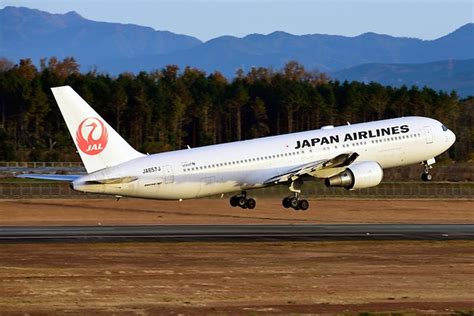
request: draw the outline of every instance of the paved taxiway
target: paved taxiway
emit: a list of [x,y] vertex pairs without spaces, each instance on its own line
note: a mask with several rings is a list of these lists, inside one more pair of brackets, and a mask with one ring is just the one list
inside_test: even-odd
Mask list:
[[474,225],[470,224],[378,224],[345,224],[343,225],[152,225],[130,226],[44,226],[0,227],[0,241],[44,241],[49,240],[118,241],[149,240],[172,241],[217,241],[306,240],[386,240],[403,239],[418,240],[429,239],[433,240],[464,239],[474,240]]

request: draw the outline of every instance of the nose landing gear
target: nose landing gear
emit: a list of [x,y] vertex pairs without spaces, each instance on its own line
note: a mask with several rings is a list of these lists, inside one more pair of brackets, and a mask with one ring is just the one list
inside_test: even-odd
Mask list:
[[247,198],[246,192],[242,191],[239,195],[233,196],[230,199],[230,204],[233,208],[238,206],[242,208],[243,209],[254,209],[256,205],[256,203],[255,199],[251,198]]
[[430,173],[426,172],[424,172],[421,177],[422,181],[424,181],[428,182],[432,180],[432,175]]
[[424,166],[424,171],[421,176],[422,181],[426,181],[428,182],[432,180],[433,178],[434,177],[430,174],[430,170],[434,167],[431,165],[435,163],[435,159],[433,158],[423,162],[422,163]]

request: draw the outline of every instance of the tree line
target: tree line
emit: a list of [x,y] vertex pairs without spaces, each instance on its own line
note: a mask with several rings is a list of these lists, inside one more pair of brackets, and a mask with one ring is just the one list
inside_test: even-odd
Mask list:
[[39,67],[35,66],[30,59],[21,59],[17,65],[3,59],[0,62],[0,161],[75,161],[79,159],[70,136],[51,92],[50,87],[70,85],[113,127],[134,147],[143,152],[152,153],[254,138],[319,128],[325,125],[336,125],[412,115],[432,117],[441,121],[457,134],[457,142],[445,157],[458,161],[472,159],[474,98],[460,99],[455,92],[436,91],[428,87],[404,86],[396,88],[375,83],[343,82],[332,80],[323,73],[305,70],[301,64],[293,61],[289,62],[280,70],[265,68],[253,68],[248,72],[237,70],[234,79],[230,80],[218,72],[207,74],[199,69],[191,68],[180,69],[173,65],[152,72],[123,73],[115,77],[93,70],[86,73],[79,73],[79,65],[74,58],[69,57],[62,60],[53,57],[41,60]]

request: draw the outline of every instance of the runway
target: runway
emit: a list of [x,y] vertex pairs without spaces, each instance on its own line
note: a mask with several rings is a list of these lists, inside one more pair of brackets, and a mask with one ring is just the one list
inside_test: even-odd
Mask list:
[[131,241],[270,241],[300,240],[304,241],[319,240],[452,240],[457,239],[474,240],[474,225],[467,224],[356,224],[312,225],[301,225],[152,225],[130,226],[44,226],[0,227],[0,242],[43,241],[98,241],[102,242]]

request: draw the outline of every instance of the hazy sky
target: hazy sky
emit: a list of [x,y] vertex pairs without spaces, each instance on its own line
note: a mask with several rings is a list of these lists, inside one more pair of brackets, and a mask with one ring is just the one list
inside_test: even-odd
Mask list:
[[136,0],[0,0],[0,7],[11,6],[23,6],[55,13],[63,13],[74,10],[84,17],[91,20],[138,24],[151,27],[157,30],[165,30],[194,36],[202,40],[207,40],[223,35],[232,35],[240,37],[253,33],[267,34],[279,30],[298,35],[319,33],[352,36],[367,32],[373,32],[398,36],[415,37],[425,39],[433,39],[447,34],[460,26],[473,21],[474,11],[474,0],[318,0],[238,0]]

